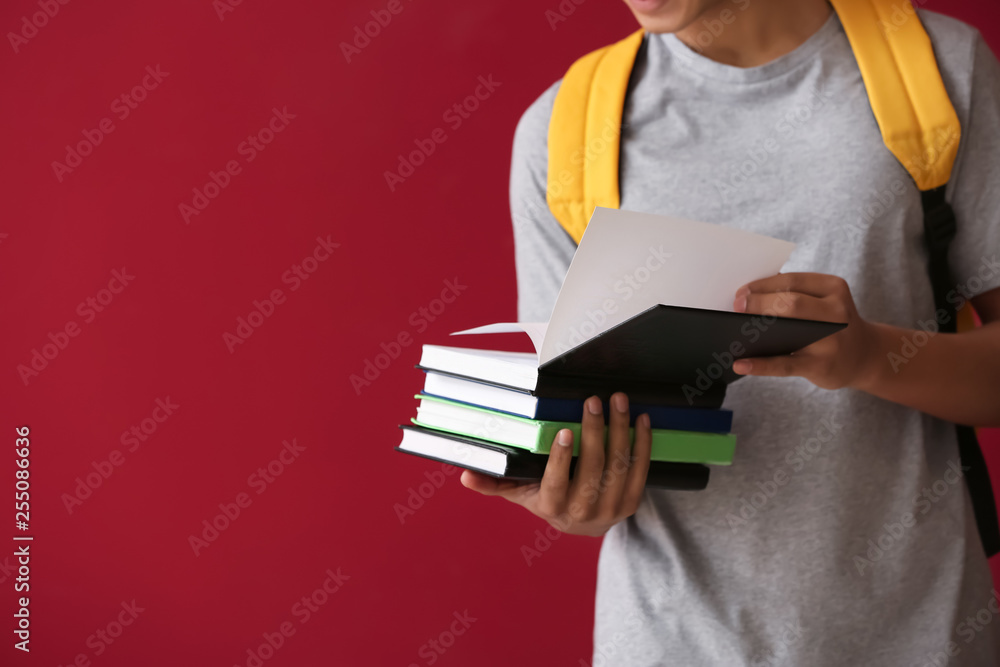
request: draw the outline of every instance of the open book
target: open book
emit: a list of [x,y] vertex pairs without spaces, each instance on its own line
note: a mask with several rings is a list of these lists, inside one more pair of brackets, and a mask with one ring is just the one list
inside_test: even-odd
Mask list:
[[615,391],[626,391],[632,400],[653,404],[719,407],[727,384],[739,378],[730,368],[736,358],[790,354],[843,328],[844,324],[733,312],[732,306],[736,290],[746,283],[778,273],[795,247],[792,243],[728,227],[672,217],[600,208],[595,210],[566,275],[548,323],[499,323],[458,332],[452,335],[515,332],[527,333],[535,349],[535,354],[425,345],[419,367],[554,399],[581,399],[594,394],[606,398]]

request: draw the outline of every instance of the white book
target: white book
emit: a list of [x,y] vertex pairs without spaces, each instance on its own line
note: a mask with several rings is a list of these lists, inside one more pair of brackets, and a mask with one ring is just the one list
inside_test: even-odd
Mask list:
[[535,419],[538,406],[538,398],[528,393],[507,389],[502,387],[434,372],[426,372],[424,387],[425,393],[494,409],[500,411]]
[[403,451],[422,456],[499,476],[507,473],[507,454],[500,449],[488,449],[477,445],[430,432],[411,429],[405,429],[398,448]]
[[433,345],[423,345],[421,357],[419,363],[421,367],[467,377],[484,379],[498,384],[530,391],[534,389],[538,378],[537,356],[532,353],[509,352]]

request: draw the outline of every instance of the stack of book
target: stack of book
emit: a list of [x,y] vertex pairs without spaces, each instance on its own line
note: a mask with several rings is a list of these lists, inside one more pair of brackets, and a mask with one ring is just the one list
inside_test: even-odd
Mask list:
[[[548,323],[500,323],[460,332],[464,334],[527,332],[536,351],[532,354],[424,344],[418,367],[426,373],[416,418],[406,425],[398,450],[497,476],[519,479],[541,479],[555,434],[564,427],[574,431],[574,454],[578,453],[584,399],[597,394],[606,404],[613,392],[628,394],[632,419],[646,412],[654,433],[647,487],[699,490],[707,486],[710,466],[732,464],[736,443],[730,411],[721,409],[727,385],[740,377],[731,370],[734,359],[791,354],[843,328],[844,324],[733,312],[734,293],[742,285],[777,273],[795,246],[790,243],[720,226],[655,215],[597,208],[577,249]],[[683,253],[666,253],[663,247],[680,248]]]
[[[585,391],[572,390],[537,392],[537,358],[534,354],[424,345],[419,367],[425,371],[425,380],[413,424],[400,426],[405,431],[398,450],[502,477],[536,479],[542,476],[550,449],[558,431],[565,428],[574,432],[574,455],[578,455]],[[647,475],[647,487],[696,490],[705,488],[709,478],[709,465],[730,465],[734,457],[736,438],[730,432],[733,414],[727,410],[685,406],[683,397],[672,391],[672,385],[663,384],[657,397],[643,396],[649,403],[630,402],[630,424],[639,414],[648,413],[652,430],[651,466]],[[605,403],[604,416],[608,416],[608,390],[596,392]]]

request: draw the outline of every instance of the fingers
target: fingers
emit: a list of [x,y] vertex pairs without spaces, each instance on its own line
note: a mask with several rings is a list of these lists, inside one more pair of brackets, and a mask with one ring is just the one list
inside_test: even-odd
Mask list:
[[[600,469],[588,466],[583,474],[575,473],[568,500],[568,511],[575,521],[601,526],[604,530],[635,512],[641,499],[648,469],[651,446],[651,433],[648,415],[642,415],[636,422],[637,451],[633,447],[629,426],[629,407],[627,395],[621,392],[612,395],[609,401],[606,454],[602,457]],[[603,420],[594,416],[600,423],[588,432],[585,415],[585,424],[580,446],[581,457],[588,449],[595,454],[603,443]],[[640,461],[633,463],[633,456],[637,453]]]
[[634,442],[632,449],[631,466],[628,471],[625,483],[622,501],[623,513],[630,516],[635,513],[644,494],[646,480],[650,464],[652,437],[649,414],[642,414],[636,420]]
[[610,515],[615,515],[619,512],[627,474],[630,467],[630,456],[632,447],[629,429],[629,408],[627,396],[620,392],[612,395],[609,402],[610,414],[609,414],[607,454],[604,469],[598,481],[603,487],[601,498],[603,509]]
[[570,484],[570,464],[572,460],[573,442],[573,432],[568,429],[561,429],[553,442],[540,485],[538,495],[538,509],[541,514],[552,517],[561,515],[565,510]]
[[785,317],[826,321],[843,322],[847,321],[847,315],[840,300],[835,298],[820,298],[797,292],[776,292],[772,293],[749,293],[734,299],[734,311],[765,315],[777,315]]
[[580,534],[601,535],[614,524],[635,512],[642,497],[649,466],[652,437],[648,415],[641,415],[636,421],[634,443],[629,427],[629,408],[627,395],[620,393],[613,394],[609,402],[608,426],[606,430],[601,400],[594,395],[585,401],[581,424],[581,433],[575,470],[571,480],[570,469],[573,458],[573,433],[568,429],[559,430],[552,445],[544,473],[540,481],[532,483],[497,479],[469,470],[463,472],[461,479],[463,485],[485,495],[497,495],[524,506],[562,531]]
[[570,491],[570,495],[576,498],[580,498],[585,486],[598,484],[604,469],[605,459],[605,426],[601,401],[597,396],[592,396],[585,401],[581,429],[581,439],[576,467]]
[[738,296],[745,290],[751,293],[786,292],[796,292],[819,298],[832,295],[840,295],[849,291],[846,281],[839,277],[827,274],[813,273],[783,273],[748,283],[737,291]]

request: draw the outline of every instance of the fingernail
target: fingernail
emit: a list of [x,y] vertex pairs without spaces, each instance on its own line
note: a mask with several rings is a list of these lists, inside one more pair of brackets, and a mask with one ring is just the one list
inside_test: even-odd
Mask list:
[[648,414],[644,413],[638,417],[637,423],[640,428],[648,428],[650,424],[650,419]]
[[601,401],[598,397],[594,396],[587,400],[587,408],[589,412],[593,415],[598,415],[602,414],[602,405]]
[[620,412],[628,412],[628,403],[626,395],[620,393],[615,395],[612,400],[614,404],[615,409]]
[[733,365],[732,368],[735,373],[743,375],[749,373],[752,367],[752,363],[748,360],[736,360]]
[[739,313],[745,312],[747,304],[747,300],[746,296],[739,296],[735,299],[734,306],[734,311]]
[[750,291],[747,285],[743,285],[735,292],[734,298],[740,298],[738,297],[749,295]]
[[570,446],[572,443],[572,432],[568,429],[563,429],[558,432],[557,437],[557,443],[562,446]]

